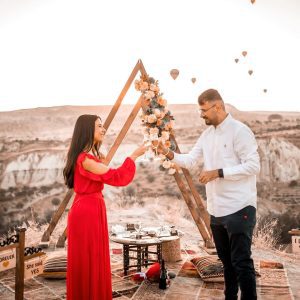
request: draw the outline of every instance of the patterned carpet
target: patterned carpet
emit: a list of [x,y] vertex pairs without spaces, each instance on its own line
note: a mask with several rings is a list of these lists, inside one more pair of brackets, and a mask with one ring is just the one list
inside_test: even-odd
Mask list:
[[[157,284],[152,284],[147,281],[143,282],[131,299],[138,300],[150,300],[154,299],[175,300],[194,300],[198,299],[205,300],[224,300],[223,290],[224,288],[223,283],[205,282],[202,281],[193,265],[189,261],[185,261],[177,274],[177,277],[171,281],[171,286],[165,291],[159,290]],[[256,267],[260,275],[257,279],[257,291],[259,300],[293,300],[293,298],[288,281],[286,270],[279,263],[279,267],[274,264],[267,264],[258,262]]]

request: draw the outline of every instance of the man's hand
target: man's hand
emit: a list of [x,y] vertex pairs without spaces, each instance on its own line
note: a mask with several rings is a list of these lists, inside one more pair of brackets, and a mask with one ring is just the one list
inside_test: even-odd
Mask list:
[[156,152],[160,154],[167,155],[165,156],[171,160],[174,158],[174,154],[170,149],[165,147],[161,141],[162,140],[157,140],[159,141],[152,141],[152,147],[154,151],[158,151]]
[[202,171],[199,177],[199,181],[204,184],[206,184],[211,181],[214,180],[219,177],[218,172],[218,170],[212,170],[210,171]]

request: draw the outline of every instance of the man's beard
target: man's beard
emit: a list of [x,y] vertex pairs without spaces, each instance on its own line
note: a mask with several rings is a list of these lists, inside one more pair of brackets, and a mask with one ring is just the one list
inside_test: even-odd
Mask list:
[[206,125],[211,125],[211,121],[208,119],[204,119]]

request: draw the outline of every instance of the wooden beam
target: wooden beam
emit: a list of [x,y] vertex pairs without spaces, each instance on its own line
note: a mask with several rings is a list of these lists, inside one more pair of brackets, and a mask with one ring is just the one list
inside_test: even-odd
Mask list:
[[143,96],[140,96],[140,97],[132,110],[129,116],[120,132],[111,148],[110,147],[109,153],[108,153],[104,162],[105,164],[109,164],[112,158],[113,157],[124,138],[140,109],[142,104]]
[[211,238],[205,224],[199,214],[190,196],[188,191],[185,186],[178,172],[176,171],[177,172],[173,175],[176,181],[184,199],[188,207],[201,235],[202,236],[205,243],[206,244],[211,241]]
[[38,257],[42,256],[46,254],[45,252],[37,252],[39,253],[35,253],[31,255],[29,255],[24,257],[24,261],[25,261]]
[[[210,224],[210,217],[206,209],[206,207],[203,200],[199,194],[194,184],[191,176],[189,171],[187,169],[183,168],[181,168],[188,184],[190,188],[191,192],[200,211],[200,215],[202,219],[203,219],[207,229],[208,229],[209,234],[211,235]],[[176,140],[173,134],[172,133],[171,138],[176,146],[176,152],[180,154],[181,152],[178,145]]]
[[50,237],[56,226],[58,222],[65,210],[74,192],[73,193],[73,189],[69,189],[64,199],[51,219],[50,223],[47,229],[44,233],[41,240],[43,242],[48,242],[50,239]]
[[117,99],[108,116],[105,121],[104,125],[103,125],[106,130],[108,129],[118,110],[125,96],[133,81],[137,74],[140,69],[140,61],[139,59],[135,66],[130,75]]
[[57,242],[56,247],[60,248],[64,248],[66,239],[67,237],[67,227],[65,227],[65,229],[63,233],[59,238]]
[[3,251],[9,250],[19,247],[19,243],[15,243],[7,246],[1,247],[0,248],[1,253]]
[[17,228],[17,233],[19,237],[19,247],[16,248],[16,271],[15,278],[15,300],[23,300],[24,288],[24,259],[25,239],[25,233],[26,229],[24,228]]
[[138,64],[139,62],[140,70],[141,74],[147,77],[148,79],[148,75],[142,62],[143,61],[139,59]]

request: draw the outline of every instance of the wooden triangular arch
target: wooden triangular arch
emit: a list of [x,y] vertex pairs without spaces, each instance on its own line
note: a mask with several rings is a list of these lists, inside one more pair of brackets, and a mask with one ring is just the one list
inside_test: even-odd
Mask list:
[[[213,243],[210,228],[210,222],[208,213],[205,207],[204,202],[195,187],[190,174],[187,169],[182,168],[182,172],[184,176],[182,176],[177,172],[173,175],[195,222],[207,248],[213,247]],[[144,109],[146,106],[143,96],[140,96],[137,102],[133,108],[125,123],[109,151],[106,157],[105,164],[109,164],[141,108]],[[132,71],[119,96],[104,123],[104,127],[107,131],[115,116],[126,94],[137,74],[139,72],[144,76],[148,76],[141,60],[139,60]],[[42,236],[41,244],[45,244],[49,243],[50,237],[67,206],[74,192],[73,189],[68,191],[64,199],[53,216],[47,229]],[[57,242],[57,247],[64,247],[66,237],[67,227]],[[172,139],[177,148],[175,152],[180,153],[180,150],[173,134],[169,139]],[[185,177],[188,187],[187,187],[183,180]]]

